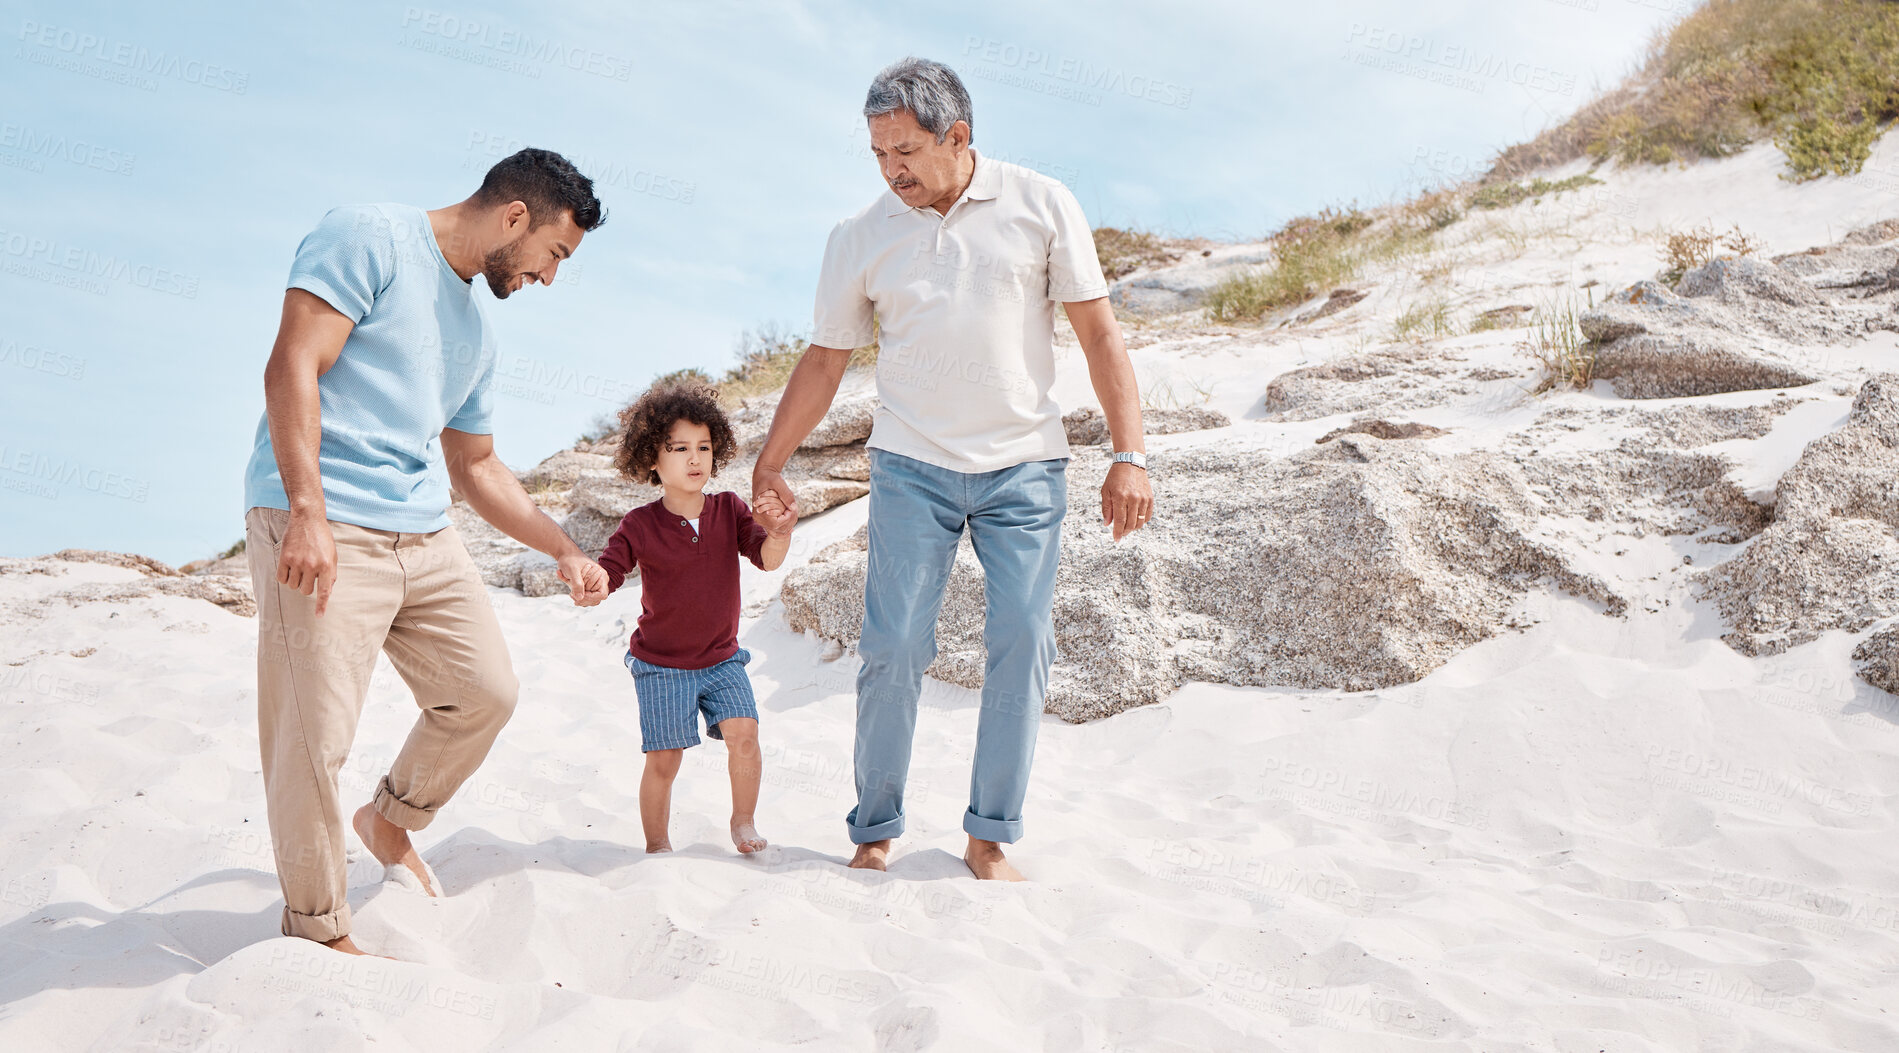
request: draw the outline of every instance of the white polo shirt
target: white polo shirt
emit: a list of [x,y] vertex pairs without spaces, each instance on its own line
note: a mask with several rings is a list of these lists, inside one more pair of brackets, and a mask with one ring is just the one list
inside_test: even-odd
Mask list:
[[1055,377],[1053,330],[1055,304],[1096,299],[1108,295],[1088,224],[1074,195],[1060,182],[1019,166],[984,158],[972,148],[976,167],[969,187],[944,215],[931,208],[910,208],[888,188],[865,210],[839,223],[829,236],[817,291],[812,344],[845,350],[880,341],[877,375],[879,403],[868,445],[959,472],[985,472],[1032,461],[1070,456],[1059,409],[1050,394]]

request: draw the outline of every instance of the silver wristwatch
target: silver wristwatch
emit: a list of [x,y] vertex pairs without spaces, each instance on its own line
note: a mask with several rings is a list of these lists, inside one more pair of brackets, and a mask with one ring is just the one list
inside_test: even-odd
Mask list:
[[1114,452],[1112,460],[1117,463],[1130,463],[1146,472],[1147,466],[1144,453],[1135,451]]

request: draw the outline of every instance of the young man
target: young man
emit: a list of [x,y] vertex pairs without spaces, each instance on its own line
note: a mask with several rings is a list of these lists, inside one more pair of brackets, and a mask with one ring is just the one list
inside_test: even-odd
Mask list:
[[387,654],[414,694],[422,714],[371,801],[355,813],[353,827],[378,860],[408,869],[430,896],[443,892],[410,842],[482,761],[515,705],[519,686],[483,583],[446,513],[452,485],[482,517],[515,539],[556,558],[576,604],[593,605],[606,596],[606,576],[531,500],[493,450],[492,411],[496,346],[471,284],[478,273],[498,300],[531,283],[550,284],[559,266],[605,218],[590,181],[555,152],[528,148],[495,164],[471,198],[433,211],[391,204],[334,208],[302,242],[291,269],[279,330],[265,373],[266,410],[246,473],[247,549],[259,613],[258,696],[261,753],[270,828],[285,905],[281,931],[353,954],[364,953],[352,942],[337,775],[348,754],[379,649]]
[[935,656],[934,631],[959,537],[967,526],[985,574],[987,657],[969,807],[963,819],[966,863],[978,878],[1022,880],[1000,848],[1019,839],[1033,749],[1055,648],[1052,609],[1069,449],[1054,400],[1053,306],[1062,304],[1080,340],[1117,454],[1102,489],[1102,512],[1117,538],[1143,525],[1151,512],[1137,386],[1107,295],[1088,224],[1072,194],[1055,179],[983,157],[971,145],[971,100],[956,73],[939,63],[907,58],[878,74],[863,109],[887,192],[832,231],[817,291],[813,339],[788,383],[754,472],[755,504],[771,491],[796,513],[782,465],[827,411],[853,348],[868,343],[879,324],[878,408],[871,437],[869,568],[859,655],[855,766],[858,801],[846,821],[857,850],[852,867],[883,869],[893,840],[904,828],[903,800],[923,671]]

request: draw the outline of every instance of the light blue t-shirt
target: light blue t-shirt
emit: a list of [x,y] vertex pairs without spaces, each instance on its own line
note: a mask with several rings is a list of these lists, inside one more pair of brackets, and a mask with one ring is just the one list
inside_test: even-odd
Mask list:
[[[459,277],[444,259],[423,209],[383,203],[332,209],[300,244],[286,284],[316,295],[356,323],[334,365],[318,379],[321,411],[319,466],[329,519],[376,529],[428,533],[448,526],[449,485],[439,437],[445,427],[469,433],[492,434],[492,387],[497,351],[470,284]],[[246,507],[289,508],[270,437],[267,412],[259,423],[246,477]]]

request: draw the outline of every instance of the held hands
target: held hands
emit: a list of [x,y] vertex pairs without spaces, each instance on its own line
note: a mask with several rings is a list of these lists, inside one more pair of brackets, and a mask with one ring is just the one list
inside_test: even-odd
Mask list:
[[798,517],[797,502],[792,489],[780,471],[761,464],[753,468],[752,503],[755,516],[774,538],[788,537]]
[[1114,541],[1118,541],[1127,534],[1145,525],[1153,511],[1153,495],[1146,471],[1129,463],[1115,463],[1110,467],[1102,487],[1102,511],[1104,525],[1112,524]]
[[774,488],[765,490],[756,496],[753,508],[754,515],[772,538],[781,539],[789,537],[797,518],[794,497],[790,508],[779,496],[779,491]]
[[592,560],[577,552],[558,559],[558,578],[570,585],[571,598],[576,606],[585,607],[597,605],[606,599],[608,594],[608,578],[605,570]]
[[278,582],[296,589],[306,596],[314,594],[316,598],[315,613],[319,618],[324,614],[336,578],[337,560],[333,532],[327,520],[319,516],[302,516],[292,513],[280,546],[276,578]]

